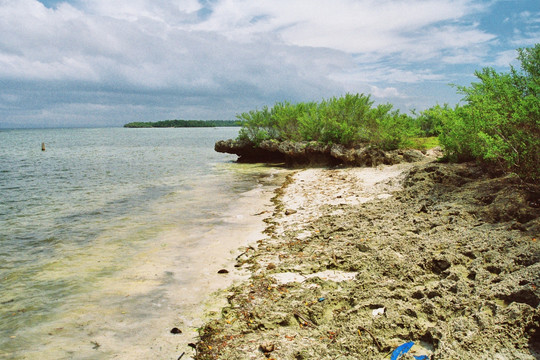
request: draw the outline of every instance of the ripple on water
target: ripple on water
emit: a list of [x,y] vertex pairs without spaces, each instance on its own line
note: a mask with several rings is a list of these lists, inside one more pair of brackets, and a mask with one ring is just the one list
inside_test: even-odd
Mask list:
[[[240,246],[239,241],[226,245],[226,237],[241,241],[255,230],[249,222],[254,211],[249,207],[259,206],[260,196],[246,193],[270,177],[266,168],[230,163],[233,157],[213,152],[213,144],[216,139],[236,137],[232,129],[127,131],[123,129],[61,129],[56,130],[0,132],[3,155],[0,159],[0,169],[5,176],[0,176],[0,278],[3,282],[0,303],[0,357],[33,359],[54,358],[106,358],[121,354],[132,359],[155,357],[148,349],[164,348],[159,357],[172,357],[164,352],[177,347],[162,339],[163,327],[178,326],[179,317],[189,322],[203,295],[212,288],[211,276],[215,276],[214,266],[219,266],[230,250]],[[49,144],[45,153],[28,146],[44,142]]]

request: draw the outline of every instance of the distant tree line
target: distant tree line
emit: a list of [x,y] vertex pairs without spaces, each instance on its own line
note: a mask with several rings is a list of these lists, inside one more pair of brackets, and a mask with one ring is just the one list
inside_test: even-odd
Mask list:
[[223,127],[240,126],[239,122],[235,120],[162,120],[164,121],[150,122],[131,122],[124,125],[125,128],[168,128],[191,127]]

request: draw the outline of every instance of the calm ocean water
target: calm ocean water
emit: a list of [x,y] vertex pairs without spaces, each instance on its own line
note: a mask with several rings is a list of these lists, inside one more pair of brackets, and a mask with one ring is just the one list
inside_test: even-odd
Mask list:
[[[215,140],[236,137],[238,128],[198,129],[111,129],[3,130],[0,136],[0,358],[27,359],[66,359],[151,358],[147,355],[161,351],[166,359],[182,349],[167,350],[175,340],[170,339],[156,348],[160,333],[169,326],[189,322],[182,312],[182,293],[191,295],[194,303],[200,302],[193,287],[200,282],[199,273],[209,268],[196,249],[213,249],[217,238],[252,231],[242,220],[249,215],[251,201],[258,201],[257,189],[272,184],[263,180],[274,175],[268,168],[235,164],[233,156],[215,153],[212,148]],[[41,142],[46,143],[46,151],[41,151]],[[168,324],[159,324],[172,316]]]

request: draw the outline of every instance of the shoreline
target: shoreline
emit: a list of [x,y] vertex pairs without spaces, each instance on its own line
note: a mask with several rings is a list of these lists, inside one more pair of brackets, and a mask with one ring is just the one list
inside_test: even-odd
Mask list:
[[374,168],[306,169],[293,172],[276,192],[273,215],[266,220],[265,238],[258,241],[255,249],[239,256],[237,266],[252,273],[249,279],[228,289],[226,306],[201,329],[195,359],[236,359],[385,358],[398,346],[409,341],[415,341],[410,354],[436,359],[470,358],[535,359],[539,352],[540,296],[540,248],[535,236],[540,228],[539,212],[534,199],[527,198],[524,188],[510,178],[491,178],[472,164],[440,164],[427,160],[420,163],[405,163]]
[[[154,349],[164,344],[169,349],[175,348],[174,358],[193,359],[192,344],[198,340],[198,330],[208,321],[217,317],[222,307],[226,306],[226,299],[222,296],[230,287],[249,278],[250,274],[246,269],[235,268],[235,259],[241,250],[249,247],[264,236],[263,232],[265,227],[263,219],[267,217],[273,206],[271,200],[276,188],[280,186],[285,173],[280,170],[267,169],[262,173],[257,186],[232,201],[226,215],[222,219],[224,223],[218,226],[219,231],[213,230],[208,234],[203,234],[204,242],[195,241],[195,245],[182,255],[192,260],[184,266],[193,270],[194,279],[186,281],[186,287],[178,293],[170,294],[171,302],[181,302],[184,310],[166,323],[172,332],[153,345]],[[230,230],[230,224],[235,230]]]

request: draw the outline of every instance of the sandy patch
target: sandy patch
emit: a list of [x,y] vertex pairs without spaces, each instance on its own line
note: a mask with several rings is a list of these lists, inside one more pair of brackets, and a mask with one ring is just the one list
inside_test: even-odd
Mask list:
[[305,275],[297,273],[289,272],[283,273],[271,274],[270,277],[276,280],[279,285],[287,284],[291,282],[296,282],[301,283],[309,279],[316,277],[324,280],[336,282],[349,281],[354,279],[358,273],[354,272],[346,272],[340,271],[326,270],[326,271]]

